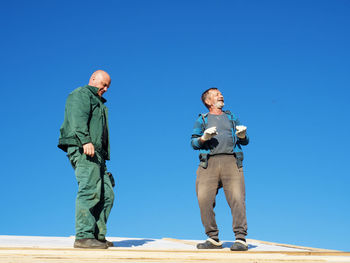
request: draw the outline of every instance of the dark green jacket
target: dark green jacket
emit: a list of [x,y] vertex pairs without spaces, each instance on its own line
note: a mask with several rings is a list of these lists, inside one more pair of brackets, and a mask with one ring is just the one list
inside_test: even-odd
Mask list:
[[107,100],[97,95],[98,88],[87,85],[86,86],[80,87],[71,92],[68,97],[66,103],[64,121],[60,129],[60,134],[58,147],[66,152],[69,145],[70,146],[77,146],[82,147],[82,145],[91,142],[94,146],[96,151],[102,154],[106,160],[110,160],[109,132],[108,131],[108,109],[104,104]]

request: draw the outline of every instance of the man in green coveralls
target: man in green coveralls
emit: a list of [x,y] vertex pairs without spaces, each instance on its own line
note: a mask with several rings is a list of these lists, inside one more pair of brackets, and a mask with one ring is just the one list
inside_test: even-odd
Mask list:
[[74,247],[79,248],[97,248],[104,249],[114,245],[105,239],[106,231],[106,223],[113,205],[114,197],[113,187],[114,181],[110,173],[107,173],[105,161],[110,159],[109,135],[108,130],[108,117],[107,108],[104,104],[106,101],[102,96],[108,89],[112,80],[106,71],[98,70],[91,75],[88,85],[76,89],[69,94],[66,103],[64,121],[61,127],[58,147],[67,153],[67,155],[75,171],[76,178],[78,183],[78,191],[76,201],[76,238],[74,243]]

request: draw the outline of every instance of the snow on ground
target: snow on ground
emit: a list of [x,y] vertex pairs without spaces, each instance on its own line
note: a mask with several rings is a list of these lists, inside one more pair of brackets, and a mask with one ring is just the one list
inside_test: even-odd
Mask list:
[[[156,239],[150,238],[134,238],[112,237],[108,237],[107,239],[113,242],[115,247],[119,249],[151,250],[198,250],[195,246],[196,243],[203,242],[203,240]],[[2,235],[0,238],[0,247],[18,247],[41,248],[73,248],[74,236],[68,237],[54,237],[32,236],[14,236]],[[259,241],[248,242],[249,246],[249,251],[308,251],[305,249],[292,248],[276,245],[259,243]],[[233,241],[224,241],[223,247],[228,248],[233,244]]]

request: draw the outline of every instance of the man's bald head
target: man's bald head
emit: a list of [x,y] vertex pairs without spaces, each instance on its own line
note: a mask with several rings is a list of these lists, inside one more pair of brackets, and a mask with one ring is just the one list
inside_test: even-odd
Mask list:
[[106,92],[110,85],[111,81],[111,79],[108,73],[102,70],[96,70],[91,76],[89,81],[89,85],[98,88],[98,95],[101,97]]

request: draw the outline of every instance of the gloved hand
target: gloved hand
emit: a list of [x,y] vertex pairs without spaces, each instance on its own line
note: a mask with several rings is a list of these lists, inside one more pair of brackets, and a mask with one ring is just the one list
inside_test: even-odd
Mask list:
[[203,136],[202,134],[201,140],[205,141],[209,140],[214,136],[218,134],[216,130],[216,127],[213,127],[209,128],[205,130]]
[[237,126],[236,127],[236,134],[238,138],[243,139],[246,137],[246,133],[247,127],[243,125],[239,125]]

